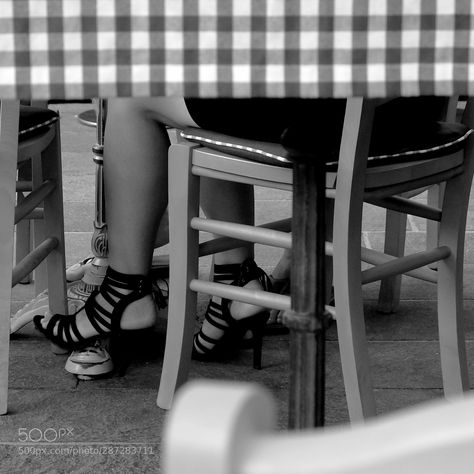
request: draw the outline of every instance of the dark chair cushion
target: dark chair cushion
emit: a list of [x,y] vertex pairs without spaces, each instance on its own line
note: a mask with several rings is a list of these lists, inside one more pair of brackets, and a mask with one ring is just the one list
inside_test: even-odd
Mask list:
[[[454,153],[462,148],[464,141],[472,131],[460,123],[434,122],[424,126],[423,129],[419,128],[417,133],[412,130],[403,130],[404,127],[390,129],[390,133],[374,130],[368,162],[368,166],[384,165],[395,162],[413,161],[423,159],[429,159],[446,154]],[[209,148],[259,162],[277,166],[288,167],[292,166],[287,150],[280,144],[254,141],[235,137],[193,127],[189,127],[181,131],[181,136],[186,139],[198,143]],[[327,164],[331,168],[337,165],[337,161],[339,150],[339,144],[334,144],[333,149],[328,156],[324,157]],[[302,140],[306,139],[306,131],[300,130]],[[317,140],[314,140],[315,146],[315,156],[317,156]],[[298,130],[292,140],[298,140]],[[312,137],[316,136],[313,131]]]
[[59,119],[59,115],[55,112],[46,108],[40,108],[22,105],[20,105],[19,136],[19,141],[25,140],[42,133],[52,124]]

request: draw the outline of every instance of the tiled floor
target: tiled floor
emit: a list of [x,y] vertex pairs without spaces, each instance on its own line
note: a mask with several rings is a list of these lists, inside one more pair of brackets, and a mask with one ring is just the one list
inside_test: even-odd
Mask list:
[[[2,458],[0,472],[96,472],[159,472],[161,436],[166,413],[155,405],[163,354],[164,324],[163,319],[157,331],[136,349],[136,357],[125,377],[85,382],[79,382],[64,370],[65,356],[55,356],[50,352],[48,343],[29,325],[12,338],[9,402],[10,414],[0,418],[0,451]],[[398,314],[380,315],[375,309],[378,285],[373,284],[365,288],[368,327],[378,410],[383,413],[442,396],[435,315],[435,291],[429,284],[407,279],[403,283],[402,303]],[[77,105],[59,106],[62,115],[64,190],[66,226],[67,260],[70,265],[89,253],[94,204],[94,170],[90,150],[95,140],[95,130],[78,124],[73,116],[89,106]],[[256,381],[267,386],[279,402],[279,424],[282,429],[286,426],[287,370],[287,336],[273,336],[266,339],[264,349],[264,367],[261,372],[251,369],[251,352],[243,351],[238,359],[226,364],[192,362],[191,378],[216,378]],[[327,424],[344,423],[348,421],[335,332],[333,327],[328,336]],[[466,239],[465,302],[469,360],[474,360],[473,290],[474,262],[474,214],[470,212]],[[288,216],[291,206],[291,196],[284,192],[256,189],[256,214],[259,221]],[[383,214],[378,210],[368,206],[365,212],[364,235],[366,244],[378,249],[383,241]],[[33,291],[30,286],[17,286],[14,291],[13,313],[32,298]],[[409,225],[408,242],[409,247],[423,245],[423,228],[414,218]],[[257,247],[257,262],[269,270],[278,258],[278,251]],[[142,452],[133,454],[129,447],[141,447]],[[27,446],[23,441],[26,436],[32,443]],[[47,439],[43,444],[38,442],[41,436]],[[470,370],[472,379],[474,368],[471,363]]]

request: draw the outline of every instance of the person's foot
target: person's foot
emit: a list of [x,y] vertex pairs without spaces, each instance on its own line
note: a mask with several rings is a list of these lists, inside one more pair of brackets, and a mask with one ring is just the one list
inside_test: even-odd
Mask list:
[[49,318],[38,316],[34,318],[36,327],[48,338],[57,344],[64,347],[73,348],[78,345],[87,343],[91,338],[107,335],[114,331],[144,329],[153,326],[156,320],[157,312],[152,295],[151,279],[141,275],[129,275],[118,272],[109,267],[105,278],[98,292],[93,292],[82,309],[73,315],[54,315]]
[[[250,326],[254,323],[253,318],[263,319],[262,313],[266,313],[265,318],[268,318],[268,312],[263,308],[251,304],[223,299],[213,296],[209,303],[201,329],[194,337],[193,353],[195,358],[202,358],[213,353],[217,345],[238,325],[243,332],[240,336],[244,337],[246,331],[243,322]],[[225,283],[257,290],[268,290],[271,285],[269,278],[252,260],[248,259],[241,265],[227,265],[227,274],[216,264],[214,271],[214,281]]]

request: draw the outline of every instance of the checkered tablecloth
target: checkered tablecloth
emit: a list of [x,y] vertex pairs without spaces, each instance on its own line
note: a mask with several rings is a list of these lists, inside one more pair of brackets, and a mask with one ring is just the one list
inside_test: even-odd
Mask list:
[[473,2],[469,0],[0,0],[0,98],[73,98],[164,95],[249,97],[256,96],[278,97],[283,96],[316,97],[380,96],[434,94],[472,94],[474,87],[474,43]]

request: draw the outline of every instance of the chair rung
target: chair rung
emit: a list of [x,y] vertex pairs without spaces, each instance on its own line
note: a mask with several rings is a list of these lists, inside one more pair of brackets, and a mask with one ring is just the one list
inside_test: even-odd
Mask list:
[[367,202],[374,205],[395,211],[416,216],[435,221],[440,221],[442,214],[441,210],[413,200],[398,196],[393,196],[381,199],[367,199]]
[[20,202],[15,208],[15,224],[25,217],[37,207],[49,194],[53,192],[56,186],[55,181],[51,180],[46,180],[37,188],[33,191]]
[[443,246],[434,249],[420,252],[410,255],[402,257],[396,257],[377,252],[370,249],[363,248],[361,252],[363,261],[376,265],[375,267],[368,269],[362,272],[362,284],[366,284],[372,282],[377,281],[390,276],[405,274],[412,277],[435,283],[437,282],[437,276],[436,272],[426,267],[427,265],[446,258],[451,254],[449,247]]
[[28,219],[32,220],[32,219],[36,220],[43,219],[44,217],[44,209],[40,207],[38,207],[34,209],[25,217]]
[[233,238],[245,241],[257,243],[287,249],[291,249],[291,234],[289,233],[271,229],[246,225],[201,218],[192,218],[190,225],[192,229],[208,232]]
[[58,245],[58,240],[53,237],[48,237],[31,252],[22,259],[14,268],[12,274],[12,286],[16,285],[35,269]]
[[[242,239],[227,237],[220,237],[204,242],[199,245],[199,257],[210,255],[212,254],[230,250],[241,246],[243,241]],[[286,232],[290,232],[291,228],[291,218],[280,220],[258,226],[258,227]]]
[[17,181],[16,184],[16,191],[19,192],[30,192],[32,189],[32,181]]
[[193,279],[190,283],[190,289],[197,292],[213,295],[223,298],[239,301],[262,307],[280,310],[289,310],[291,306],[291,301],[289,296],[268,292],[261,290],[255,290],[212,282]]
[[[196,292],[212,295],[256,305],[262,307],[286,311],[290,310],[291,306],[291,300],[290,296],[267,292],[260,290],[251,290],[244,288],[212,282],[193,279],[190,283],[190,289]],[[332,318],[336,319],[335,307],[329,305],[325,305],[325,309]]]

